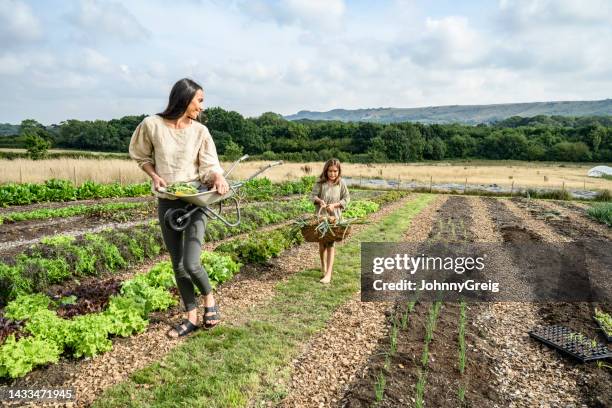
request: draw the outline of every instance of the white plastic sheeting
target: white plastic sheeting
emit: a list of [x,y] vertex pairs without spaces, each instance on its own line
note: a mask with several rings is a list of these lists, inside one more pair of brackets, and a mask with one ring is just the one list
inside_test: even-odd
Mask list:
[[594,167],[588,171],[587,175],[591,177],[601,177],[604,175],[608,175],[612,176],[612,167],[601,165],[603,166],[598,166]]

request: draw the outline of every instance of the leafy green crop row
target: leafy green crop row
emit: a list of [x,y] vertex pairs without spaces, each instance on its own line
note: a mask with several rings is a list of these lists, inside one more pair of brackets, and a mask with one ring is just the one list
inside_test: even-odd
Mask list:
[[[271,231],[265,231],[252,233],[247,239],[235,239],[218,246],[215,251],[227,253],[237,260],[244,263],[263,263],[274,257],[278,256],[282,251],[304,241],[303,237],[299,229],[293,226],[289,226]],[[352,215],[350,217],[364,217],[378,210],[379,205],[370,201],[363,200],[350,203],[349,207],[346,212]],[[313,212],[314,206],[307,200],[306,203],[312,205],[308,208]]]
[[[78,316],[71,320],[66,320],[59,317],[56,311],[61,302],[54,302],[44,294],[21,295],[7,305],[5,312],[6,317],[16,320],[26,320],[24,331],[30,335],[17,341],[14,334],[10,335],[0,349],[0,377],[20,377],[31,371],[35,366],[50,363],[56,363],[63,352],[69,352],[75,357],[90,357],[110,350],[113,346],[109,336],[119,336],[124,337],[143,332],[148,325],[148,315],[154,311],[163,311],[176,304],[178,300],[167,290],[175,285],[171,262],[161,262],[148,271],[122,283],[120,295],[111,297],[107,311]],[[226,281],[239,271],[240,265],[232,260],[229,256],[213,253],[203,253],[201,259],[209,274],[212,283],[216,284]]]
[[153,200],[146,202],[139,202],[131,203],[127,202],[87,205],[80,204],[67,207],[44,209],[39,209],[30,211],[18,212],[12,212],[3,216],[0,215],[0,224],[7,222],[17,222],[31,220],[36,220],[52,218],[77,216],[78,215],[91,215],[112,214],[121,211],[139,208],[145,208],[154,204]]
[[230,255],[234,259],[243,263],[264,263],[270,259],[279,255],[282,251],[300,243],[304,242],[302,235],[292,227],[284,227],[272,231],[258,232],[253,233],[246,239],[235,239],[220,245],[214,251]]
[[122,185],[120,183],[104,184],[88,181],[79,186],[75,186],[71,181],[54,179],[41,183],[23,183],[25,184],[11,183],[5,184],[0,186],[0,206],[21,205],[47,201],[69,201],[100,198],[127,197],[145,196],[151,194],[151,186],[149,182],[136,184]]
[[94,234],[86,234],[80,237],[60,236],[48,237],[7,263],[0,263],[0,303],[5,304],[19,295],[43,291],[50,285],[61,282],[72,277],[87,276],[97,276],[106,272],[113,272],[130,265],[135,265],[160,254],[162,240],[159,226],[150,224],[123,230],[107,230]]
[[[21,205],[50,201],[69,201],[89,199],[146,196],[151,194],[151,182],[125,185],[118,183],[104,184],[88,181],[79,186],[75,186],[70,180],[51,179],[43,183],[11,183],[0,185],[0,206]],[[289,181],[273,184],[268,178],[255,179],[248,182],[240,189],[240,194],[244,197],[256,201],[269,200],[278,196],[309,193],[312,189],[315,178],[311,176],[302,178],[296,181]]]
[[[138,264],[159,254],[163,245],[159,225],[154,222],[147,225],[121,230],[108,230],[93,234],[87,234],[81,237],[56,236],[43,239],[40,243],[28,249],[8,263],[0,263],[0,303],[4,304],[18,295],[43,291],[49,286],[74,277],[85,276],[98,276],[106,272],[114,272],[126,267]],[[245,232],[252,231],[262,226],[286,220],[308,211],[314,211],[314,206],[307,199],[289,202],[271,203],[273,209],[262,207],[252,207],[243,211],[243,221],[238,227],[230,228],[219,222],[210,222],[207,228],[207,240],[212,241]]]
[[587,214],[592,218],[611,227],[612,227],[612,203],[598,203],[600,204],[595,204],[591,207],[587,209]]
[[249,207],[245,210],[241,212],[241,223],[236,227],[228,227],[224,224],[220,222],[212,222],[207,225],[206,234],[207,241],[212,241],[224,239],[231,236],[247,232],[251,232],[263,226],[285,221],[296,217],[304,213],[314,211],[314,204],[307,198],[300,199],[302,200],[274,202],[269,206]]
[[366,200],[360,200],[362,201],[351,202],[346,211],[341,215],[345,218],[359,218],[364,217],[372,212],[376,212],[379,208],[379,204],[372,201]]
[[287,181],[280,183],[272,183],[269,179],[265,178],[254,179],[247,182],[240,190],[241,195],[249,199],[259,201],[270,200],[275,197],[296,194],[307,194],[311,192],[316,179],[314,176],[305,176],[296,181]]

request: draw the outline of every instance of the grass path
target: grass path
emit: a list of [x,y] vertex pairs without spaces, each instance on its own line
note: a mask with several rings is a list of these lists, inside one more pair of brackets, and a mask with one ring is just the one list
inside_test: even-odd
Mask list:
[[435,197],[430,195],[420,195],[380,221],[372,224],[351,238],[338,252],[333,285],[326,286],[317,284],[319,271],[307,268],[278,285],[274,296],[265,307],[250,312],[244,319],[245,323],[237,326],[222,326],[206,333],[200,332],[174,350],[162,360],[137,372],[127,381],[108,390],[94,405],[98,407],[151,406],[186,406],[231,407],[245,406],[253,396],[257,395],[267,400],[280,401],[286,393],[285,385],[290,375],[291,362],[300,348],[300,344],[309,339],[312,334],[324,327],[335,310],[360,289],[360,241],[393,241],[401,239],[402,235],[409,226],[412,218],[427,206]]

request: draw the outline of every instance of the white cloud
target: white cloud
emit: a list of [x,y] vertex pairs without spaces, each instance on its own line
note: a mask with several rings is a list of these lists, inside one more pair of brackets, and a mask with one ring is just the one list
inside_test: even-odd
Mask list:
[[33,14],[29,5],[21,1],[13,0],[0,0],[0,44],[2,44],[2,48],[8,48],[19,47],[20,45],[40,39],[42,34],[42,28],[39,20]]
[[556,25],[590,25],[595,23],[612,24],[612,3],[606,0],[500,0],[499,5],[502,16],[502,20],[511,27],[518,28],[545,24]]
[[15,75],[23,73],[29,64],[27,61],[25,61],[14,54],[9,53],[0,57],[0,75]]
[[103,42],[109,38],[113,38],[124,42],[143,41],[149,37],[150,33],[126,7],[120,3],[110,1],[90,0],[81,0],[77,9],[68,14],[68,19],[78,30],[76,34],[77,39],[83,42],[88,43]]
[[470,27],[467,18],[460,16],[450,16],[440,19],[426,18],[422,34],[411,38],[402,33],[402,37],[408,37],[408,41],[398,40],[399,45],[393,46],[391,52],[397,57],[408,57],[416,64],[433,68],[437,67],[446,68],[460,68],[472,67],[481,62],[484,57],[489,51],[489,41],[479,33]]
[[586,77],[608,72],[612,66],[608,56],[612,51],[612,3],[602,0],[573,1],[569,0],[550,1],[546,0],[527,1],[521,0],[502,0],[499,5],[499,11],[495,21],[500,22],[492,36],[495,40],[495,53],[488,56],[494,65],[510,69],[529,70],[537,71],[549,77],[556,77],[564,73],[580,73]]
[[275,21],[278,25],[297,25],[309,31],[315,31],[319,29],[331,30],[338,29],[342,19],[345,13],[346,7],[343,0],[278,0],[273,2],[262,0],[248,0],[239,3],[241,8],[253,17],[266,21],[267,20]]

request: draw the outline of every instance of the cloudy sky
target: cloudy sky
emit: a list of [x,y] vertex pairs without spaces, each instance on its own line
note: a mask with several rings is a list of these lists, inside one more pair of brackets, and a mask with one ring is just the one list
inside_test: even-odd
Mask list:
[[171,85],[182,77],[191,77],[205,86],[206,106],[219,106],[253,117],[269,110],[287,115],[302,110],[327,110],[337,108],[403,107],[543,101],[604,99],[612,97],[612,0],[499,0],[465,1],[441,0],[175,0],[171,2],[159,0],[0,0],[0,122],[16,123],[31,117],[47,125],[69,119],[111,119],[127,115],[156,113],[164,108]]

